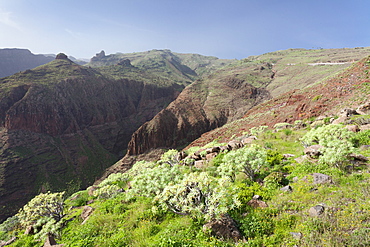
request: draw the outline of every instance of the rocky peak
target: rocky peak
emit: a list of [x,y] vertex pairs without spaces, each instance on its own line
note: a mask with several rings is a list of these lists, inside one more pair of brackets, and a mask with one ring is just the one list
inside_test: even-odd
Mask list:
[[94,62],[99,61],[102,59],[106,57],[105,51],[103,49],[101,52],[96,54],[95,56],[91,58],[90,62]]
[[67,55],[63,53],[59,53],[59,55],[58,53],[55,59],[58,59],[69,60]]

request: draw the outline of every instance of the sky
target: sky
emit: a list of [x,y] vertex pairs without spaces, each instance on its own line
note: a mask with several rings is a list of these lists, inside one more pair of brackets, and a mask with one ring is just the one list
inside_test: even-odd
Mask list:
[[169,49],[175,52],[186,53],[196,53],[230,59],[240,59],[273,51],[294,48],[346,48],[370,46],[370,0],[364,0],[206,0],[9,0],[0,0],[0,48],[25,48],[36,54],[56,54],[60,52],[79,58],[90,58],[103,49],[106,54],[139,52],[155,49]]

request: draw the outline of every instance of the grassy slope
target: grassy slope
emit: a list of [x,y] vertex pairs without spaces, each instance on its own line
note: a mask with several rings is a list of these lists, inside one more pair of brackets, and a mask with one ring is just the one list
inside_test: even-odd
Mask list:
[[[314,159],[307,162],[297,163],[292,158],[276,164],[261,172],[261,179],[275,172],[284,173],[286,178],[282,184],[268,185],[265,178],[264,185],[249,182],[244,175],[240,174],[237,178],[236,183],[239,187],[239,197],[243,202],[240,209],[228,211],[236,221],[247,241],[239,241],[238,246],[364,246],[370,245],[369,230],[370,205],[367,200],[370,195],[370,166],[358,166],[354,171],[344,171],[334,167],[318,165]],[[133,200],[127,200],[123,193],[109,199],[96,199],[90,206],[96,209],[84,225],[80,216],[83,207],[72,208],[67,210],[68,218],[73,218],[61,233],[58,243],[62,243],[68,246],[224,246],[235,246],[234,242],[215,238],[202,231],[203,220],[195,220],[188,216],[181,216],[168,212],[152,212],[153,203],[151,198],[139,197]],[[257,143],[263,146],[268,146],[274,151],[281,154],[287,153],[294,154],[298,157],[304,152],[299,140],[310,128],[274,131],[271,129],[259,134]],[[68,206],[81,206],[94,197],[88,195],[86,190],[78,193],[77,199],[70,199],[66,201]],[[312,172],[321,172],[332,176],[333,184],[312,184]],[[263,196],[263,200],[268,204],[268,208],[258,208],[254,209],[245,205],[255,194]],[[326,206],[326,212],[320,217],[310,217],[308,213],[310,207],[321,204]],[[33,246],[37,243],[32,236],[20,235],[20,240],[11,246]],[[221,159],[212,162],[202,171],[209,171],[214,174],[214,166],[218,165]],[[288,183],[292,186],[293,192],[282,192],[279,188]],[[300,238],[293,238],[292,233],[302,234]],[[370,153],[366,151],[362,153],[369,157]],[[292,179],[298,176],[298,180]]]

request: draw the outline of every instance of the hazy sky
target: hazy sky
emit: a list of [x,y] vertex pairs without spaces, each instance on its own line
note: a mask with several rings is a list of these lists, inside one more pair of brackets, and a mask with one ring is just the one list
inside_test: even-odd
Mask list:
[[196,53],[224,58],[235,58],[239,59],[268,52],[290,48],[334,48],[370,46],[370,0],[221,0],[62,0],[0,0],[0,48],[28,48],[34,53],[57,53],[61,52],[80,58],[90,58],[103,49],[108,54],[119,52],[127,53],[155,49],[170,49],[175,52]]

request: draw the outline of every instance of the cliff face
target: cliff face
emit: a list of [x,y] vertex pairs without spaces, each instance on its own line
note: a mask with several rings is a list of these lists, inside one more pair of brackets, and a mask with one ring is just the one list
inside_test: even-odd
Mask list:
[[38,55],[32,54],[29,50],[25,49],[0,49],[0,78],[8,76],[21,71],[34,68],[40,65],[45,64],[53,60],[53,57],[49,57],[42,55]]
[[178,96],[181,86],[175,84],[163,86],[124,78],[112,80],[92,69],[79,66],[67,59],[57,59],[49,64],[8,77],[0,80],[0,220],[10,215],[40,191],[55,190],[73,190],[91,185],[102,173],[108,166],[115,162],[126,148],[132,134],[139,126],[149,120]]
[[[255,87],[244,80],[235,75],[221,75],[217,74],[203,80],[200,80],[185,88],[175,101],[171,103],[168,107],[160,112],[150,121],[141,126],[133,135],[128,148],[128,155],[135,155],[140,154],[150,149],[163,147],[172,148],[184,145],[197,138],[202,134],[213,129],[221,126],[244,115],[250,108],[270,98],[270,94],[267,90]],[[271,78],[271,71],[266,70],[265,72],[260,74],[260,80]]]

